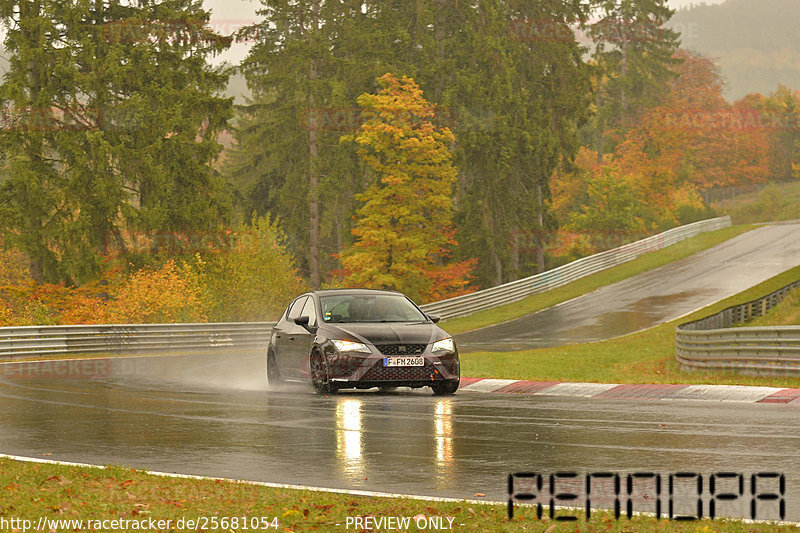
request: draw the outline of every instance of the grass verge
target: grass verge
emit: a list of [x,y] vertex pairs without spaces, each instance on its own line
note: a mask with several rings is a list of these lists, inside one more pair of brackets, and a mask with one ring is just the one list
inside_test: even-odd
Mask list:
[[756,193],[746,194],[733,201],[723,201],[712,204],[712,208],[719,213],[730,215],[734,224],[744,224],[799,219],[800,213],[800,182],[785,182],[768,184]]
[[800,325],[800,288],[797,288],[786,295],[785,299],[775,307],[771,309],[763,316],[741,325],[745,326],[753,326],[757,327],[766,326]]
[[[359,517],[409,517],[412,525],[406,531],[418,531],[414,519],[441,519],[445,525],[452,518],[452,530],[467,532],[533,531],[550,533],[583,531],[638,532],[709,532],[713,531],[748,532],[770,532],[797,531],[793,525],[753,524],[732,520],[681,522],[636,516],[631,520],[615,520],[612,513],[593,512],[592,521],[562,522],[546,519],[538,520],[531,509],[517,509],[515,519],[508,521],[505,506],[463,502],[436,502],[397,498],[385,498],[273,488],[218,480],[187,479],[156,476],[132,469],[113,467],[103,469],[22,462],[0,458],[0,528],[3,520],[30,520],[35,528],[41,518],[52,520],[84,520],[83,528],[47,526],[56,531],[91,530],[96,521],[119,519],[149,525],[149,521],[172,521],[164,527],[121,527],[94,527],[95,530],[204,531],[387,531],[387,528],[347,527],[347,519]],[[185,527],[188,520],[202,520],[210,521],[205,527]],[[218,528],[211,527],[211,517],[217,517]],[[266,518],[266,528],[258,521],[262,517]],[[183,520],[184,528],[175,527]]]
[[605,286],[684,258],[719,244],[756,227],[751,225],[740,225],[702,234],[680,242],[661,250],[643,255],[631,261],[575,281],[552,290],[530,296],[520,301],[473,314],[467,317],[450,319],[442,322],[442,327],[452,334],[457,334],[517,318],[552,306]]
[[730,372],[683,372],[675,359],[675,327],[679,324],[715,313],[727,307],[752,300],[778,289],[800,278],[800,267],[796,267],[743,292],[684,317],[644,331],[605,341],[583,344],[500,353],[484,352],[467,353],[461,356],[463,376],[485,377],[543,381],[561,381],[619,383],[643,383],[728,384],[785,387],[800,387],[800,377],[767,377],[745,376]]

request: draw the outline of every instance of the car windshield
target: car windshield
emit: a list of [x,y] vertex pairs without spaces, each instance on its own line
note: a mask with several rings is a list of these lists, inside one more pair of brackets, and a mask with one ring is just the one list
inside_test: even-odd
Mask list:
[[427,320],[424,314],[402,295],[379,295],[343,294],[320,297],[323,320],[329,323],[376,322],[418,322]]

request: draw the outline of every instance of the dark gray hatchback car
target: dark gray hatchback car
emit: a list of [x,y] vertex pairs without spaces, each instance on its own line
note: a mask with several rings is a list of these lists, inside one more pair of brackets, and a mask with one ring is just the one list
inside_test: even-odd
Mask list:
[[427,315],[405,295],[392,291],[360,289],[317,290],[301,295],[291,302],[272,330],[266,360],[267,378],[272,385],[284,380],[299,380],[310,381],[315,391],[321,394],[334,393],[340,389],[355,388],[431,387],[435,394],[452,394],[457,390],[460,380],[460,367],[457,348],[452,337],[436,324],[438,317]]

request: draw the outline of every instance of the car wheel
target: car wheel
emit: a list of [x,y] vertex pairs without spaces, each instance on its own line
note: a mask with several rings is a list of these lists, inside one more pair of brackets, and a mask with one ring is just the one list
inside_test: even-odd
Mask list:
[[328,394],[335,394],[337,391],[337,387],[331,383],[327,363],[319,350],[315,349],[310,356],[310,371],[313,389],[316,393],[321,395]]
[[274,351],[270,348],[267,353],[266,366],[266,376],[268,385],[272,386],[279,385],[282,381],[277,363],[276,357]]
[[432,383],[431,388],[435,395],[449,395],[455,393],[459,386],[460,380],[445,380]]

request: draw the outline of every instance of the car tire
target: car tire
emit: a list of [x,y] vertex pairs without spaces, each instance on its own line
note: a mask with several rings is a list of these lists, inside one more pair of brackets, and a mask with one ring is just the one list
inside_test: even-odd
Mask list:
[[314,348],[310,355],[310,370],[312,385],[315,392],[320,395],[331,394],[335,394],[339,388],[331,383],[327,362],[320,351]]
[[435,395],[450,395],[456,392],[460,384],[460,380],[444,380],[433,383],[430,387]]
[[268,386],[276,386],[281,384],[283,380],[282,380],[274,351],[270,348],[268,351],[266,361],[266,375]]

